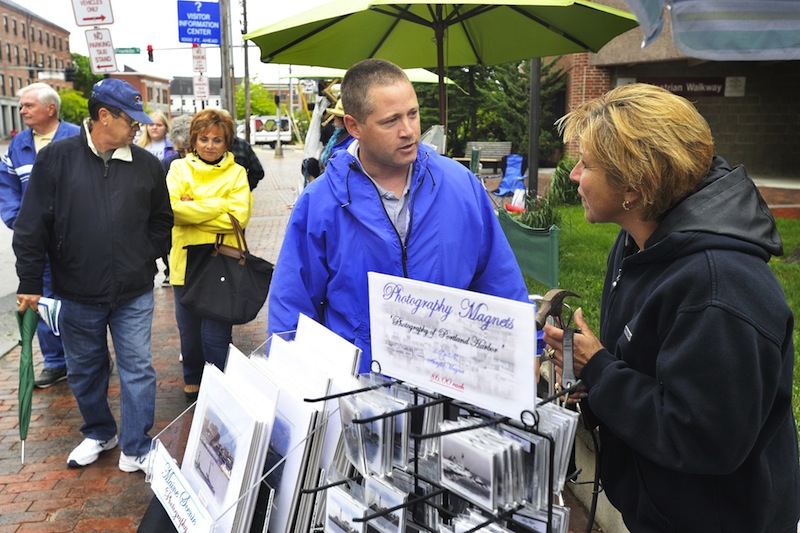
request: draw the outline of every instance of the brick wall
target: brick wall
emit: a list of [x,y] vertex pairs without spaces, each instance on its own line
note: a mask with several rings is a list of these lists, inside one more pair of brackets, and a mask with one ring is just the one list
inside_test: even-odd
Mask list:
[[[567,86],[566,112],[583,102],[602,95],[611,88],[611,69],[600,67],[595,67],[589,64],[589,53],[581,53],[564,56],[559,64],[568,69],[569,75]],[[578,152],[577,144],[573,141],[565,144],[565,150],[571,157],[576,157]]]
[[746,81],[744,97],[698,96],[690,99],[710,124],[715,143],[716,152],[733,164],[744,164],[752,177],[768,177],[800,178],[800,171],[796,163],[796,155],[800,146],[800,78],[800,61],[770,62],[704,62],[692,67],[684,61],[676,61],[613,68],[613,76],[637,78],[660,77],[700,78],[735,76],[744,77]]

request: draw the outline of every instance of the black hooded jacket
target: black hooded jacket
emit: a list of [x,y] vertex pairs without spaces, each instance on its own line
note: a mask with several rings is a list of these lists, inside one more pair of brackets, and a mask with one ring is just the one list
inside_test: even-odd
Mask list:
[[699,188],[668,213],[640,253],[623,230],[610,252],[602,302],[600,339],[605,347],[588,362],[580,376],[590,392],[584,406],[588,419],[599,424],[601,439],[601,476],[607,497],[621,512],[631,532],[794,533],[800,514],[800,475],[797,437],[791,403],[794,358],[792,314],[779,283],[766,263],[772,255],[782,255],[782,246],[770,211],[742,166],[733,169],[718,156]]

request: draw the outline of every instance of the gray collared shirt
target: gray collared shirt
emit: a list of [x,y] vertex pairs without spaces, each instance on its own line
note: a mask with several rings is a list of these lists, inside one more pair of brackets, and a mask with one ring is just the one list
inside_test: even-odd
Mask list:
[[[409,165],[406,183],[401,197],[397,197],[395,193],[387,190],[382,187],[363,169],[363,165],[361,165],[365,174],[375,185],[381,198],[384,207],[401,240],[404,241],[408,230],[409,216],[409,199],[410,183],[413,170],[413,165]],[[358,159],[358,141],[354,141],[347,150]]]

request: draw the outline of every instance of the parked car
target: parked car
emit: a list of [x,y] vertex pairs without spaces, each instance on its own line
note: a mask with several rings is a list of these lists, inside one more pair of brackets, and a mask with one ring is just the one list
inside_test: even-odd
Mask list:
[[[250,139],[246,139],[245,132],[245,124],[240,124],[237,128],[237,136],[248,141],[252,144],[267,144],[274,149],[278,138],[278,116],[251,116],[250,123]],[[281,116],[280,140],[283,145],[292,141],[292,134],[289,121],[287,117]]]

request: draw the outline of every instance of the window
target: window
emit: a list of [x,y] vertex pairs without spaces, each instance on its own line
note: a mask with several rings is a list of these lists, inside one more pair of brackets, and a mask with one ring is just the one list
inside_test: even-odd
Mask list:
[[59,43],[58,47],[59,51],[63,51],[63,41],[62,37],[59,37],[58,42]]
[[10,43],[7,43],[5,47],[6,51],[6,56],[8,61],[11,62],[12,60],[11,46]]
[[16,64],[19,65],[20,65],[20,59],[19,46],[15,45],[14,50],[15,48],[15,56]]
[[12,19],[12,31],[14,36],[18,35],[17,21],[16,19]]
[[49,49],[50,45],[50,36],[49,32],[45,32],[46,44],[46,45]]
[[47,58],[47,66],[48,68],[52,68],[53,62],[52,63],[52,58],[53,57],[49,56]]
[[20,30],[21,28],[21,36],[27,40],[26,25],[23,21],[21,24]]
[[33,25],[32,24],[29,26],[30,32],[30,38],[32,42],[35,41],[35,33]]
[[0,93],[2,96],[6,96],[5,77],[4,75],[0,74]]
[[28,50],[29,49],[25,48],[23,50],[23,56],[24,64],[26,65],[30,65],[29,61]]
[[40,28],[38,31],[38,38],[40,46],[42,43],[43,45],[42,31]]
[[9,32],[8,16],[3,14],[3,23],[4,29],[6,33],[10,33]]

